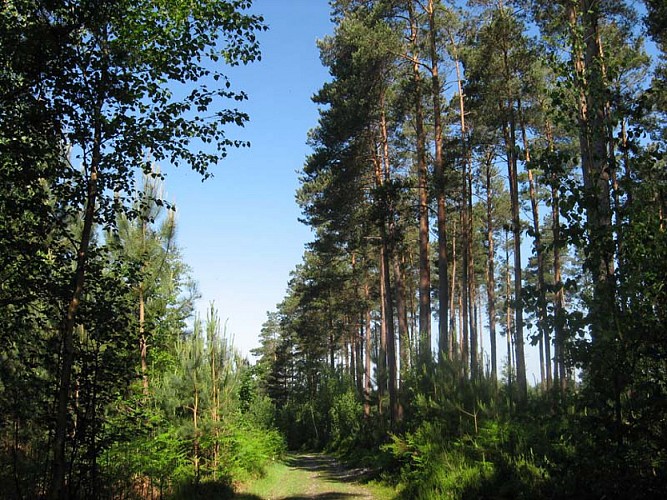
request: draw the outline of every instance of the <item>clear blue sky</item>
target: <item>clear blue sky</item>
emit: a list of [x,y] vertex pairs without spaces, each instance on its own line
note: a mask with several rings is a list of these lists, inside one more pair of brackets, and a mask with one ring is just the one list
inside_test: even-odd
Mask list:
[[251,120],[244,129],[230,130],[230,136],[251,141],[251,148],[231,151],[228,157],[213,170],[214,177],[202,183],[198,175],[185,169],[169,169],[165,185],[166,197],[177,204],[178,235],[177,240],[199,286],[202,297],[198,308],[204,315],[210,301],[214,301],[223,321],[228,320],[228,332],[233,334],[235,344],[244,355],[257,345],[257,337],[268,311],[283,299],[291,270],[301,261],[305,243],[312,238],[309,229],[297,221],[300,211],[294,198],[298,183],[298,172],[309,152],[306,142],[308,131],[317,125],[318,112],[310,97],[328,80],[328,72],[320,63],[316,40],[332,33],[327,0],[254,0],[252,11],[264,16],[269,29],[259,35],[262,51],[262,61],[227,71],[234,88],[246,91],[250,99],[241,106],[250,116]]

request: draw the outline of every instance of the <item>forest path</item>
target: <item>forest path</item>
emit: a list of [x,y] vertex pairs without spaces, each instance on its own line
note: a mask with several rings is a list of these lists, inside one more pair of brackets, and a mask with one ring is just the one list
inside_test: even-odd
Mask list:
[[315,453],[306,454],[292,454],[287,456],[283,463],[276,463],[268,467],[266,476],[244,486],[235,498],[242,500],[304,500],[308,499],[325,500],[356,500],[382,500],[394,498],[394,492],[390,489],[373,483],[367,484],[368,471],[364,469],[349,469],[334,458],[323,454]]

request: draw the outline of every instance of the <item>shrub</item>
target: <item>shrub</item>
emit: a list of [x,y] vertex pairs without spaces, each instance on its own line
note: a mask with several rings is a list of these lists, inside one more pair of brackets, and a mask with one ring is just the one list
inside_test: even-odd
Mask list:
[[363,407],[352,390],[346,392],[335,396],[333,404],[329,411],[329,416],[331,424],[331,428],[330,447],[345,453],[350,451],[355,445],[362,427],[363,415]]

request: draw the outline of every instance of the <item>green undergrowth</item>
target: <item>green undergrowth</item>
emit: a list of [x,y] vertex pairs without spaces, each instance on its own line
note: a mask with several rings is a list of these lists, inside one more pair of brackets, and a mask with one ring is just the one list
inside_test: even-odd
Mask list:
[[514,431],[510,426],[502,426],[492,422],[480,429],[478,435],[467,435],[454,440],[447,440],[439,424],[424,423],[416,431],[400,436],[394,435],[391,442],[383,447],[397,462],[398,472],[395,477],[400,487],[402,498],[426,499],[501,498],[542,498],[549,484],[549,475],[541,460],[533,455],[510,451]]
[[318,397],[293,400],[279,410],[278,426],[284,432],[288,444],[295,449],[322,450],[357,468],[364,468],[366,477],[390,488],[396,498],[415,499],[462,499],[473,498],[518,499],[546,498],[555,499],[595,499],[606,498],[643,499],[662,498],[667,482],[667,459],[660,445],[662,424],[656,421],[653,440],[634,438],[631,432],[638,432],[629,420],[617,434],[609,424],[609,406],[593,405],[583,386],[542,393],[532,390],[527,401],[519,407],[515,388],[507,384],[494,385],[490,379],[461,384],[457,366],[445,364],[404,383],[401,399],[404,403],[402,418],[392,426],[384,406],[381,413],[375,400],[367,410],[343,377],[327,374]]

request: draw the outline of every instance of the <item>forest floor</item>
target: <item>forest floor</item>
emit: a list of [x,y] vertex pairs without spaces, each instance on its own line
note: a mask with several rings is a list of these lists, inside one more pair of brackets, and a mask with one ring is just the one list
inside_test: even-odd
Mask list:
[[369,469],[349,469],[334,458],[323,454],[308,453],[306,454],[289,454],[283,462],[277,462],[268,467],[264,477],[242,486],[235,498],[242,500],[303,500],[307,499],[326,500],[364,500],[368,499],[381,500],[389,500],[395,496],[395,492],[391,489],[373,482],[369,482]]

